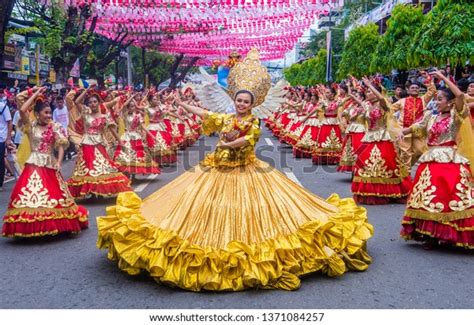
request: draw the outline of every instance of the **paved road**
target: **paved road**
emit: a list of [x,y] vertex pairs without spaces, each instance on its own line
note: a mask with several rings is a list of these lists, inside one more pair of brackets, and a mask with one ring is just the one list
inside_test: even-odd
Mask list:
[[[303,279],[301,288],[297,291],[289,292],[274,290],[252,290],[235,293],[192,293],[160,285],[144,275],[132,277],[118,270],[114,263],[106,259],[106,252],[96,249],[96,222],[94,217],[105,214],[105,206],[113,204],[113,200],[85,201],[91,216],[89,229],[74,238],[68,237],[22,241],[0,238],[0,308],[473,308],[474,259],[472,253],[456,249],[425,251],[420,245],[407,243],[399,238],[400,220],[404,209],[404,205],[367,206],[369,219],[375,228],[375,236],[369,241],[368,250],[374,261],[367,271],[362,273],[348,273],[339,278],[329,278],[316,274]],[[335,191],[342,196],[350,196],[350,175],[337,173],[334,167],[315,168],[308,159],[293,160],[290,147],[282,146],[265,131],[258,145],[258,155],[283,171],[291,178],[321,197],[327,197]],[[141,197],[146,197],[197,163],[215,142],[216,138],[206,138],[180,154],[178,167],[163,168],[163,173],[154,180],[142,179],[134,183]],[[0,214],[4,213],[13,183],[8,183],[0,195]],[[73,162],[65,162],[63,173],[66,177],[70,175]]]

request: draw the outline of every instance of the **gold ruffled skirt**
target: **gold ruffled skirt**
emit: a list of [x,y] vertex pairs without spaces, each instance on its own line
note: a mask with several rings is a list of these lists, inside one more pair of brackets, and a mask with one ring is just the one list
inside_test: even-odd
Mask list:
[[211,168],[200,165],[182,175],[142,201],[134,192],[119,193],[116,206],[107,207],[107,216],[98,218],[98,248],[108,248],[108,259],[117,260],[119,268],[133,275],[145,270],[157,281],[192,291],[211,290],[235,291],[254,288],[295,290],[300,286],[300,276],[315,272],[319,272],[332,276],[339,276],[349,270],[365,271],[372,260],[366,251],[366,243],[373,233],[373,227],[367,222],[366,209],[357,206],[352,199],[340,199],[335,193],[327,200],[322,199],[296,184],[280,172],[259,160],[242,168]]

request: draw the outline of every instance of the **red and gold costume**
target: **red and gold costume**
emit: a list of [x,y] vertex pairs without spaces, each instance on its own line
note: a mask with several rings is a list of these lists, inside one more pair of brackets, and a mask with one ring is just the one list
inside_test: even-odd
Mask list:
[[340,125],[338,118],[338,110],[340,103],[339,99],[331,102],[323,102],[322,108],[324,112],[324,117],[322,121],[317,140],[317,146],[314,151],[312,157],[314,164],[338,164],[342,149],[342,135]]
[[76,205],[60,172],[57,168],[57,163],[53,150],[59,146],[68,147],[68,141],[66,135],[60,124],[52,122],[44,126],[40,125],[35,121],[30,124],[26,124],[23,131],[29,140],[31,153],[19,178],[11,194],[7,212],[3,219],[3,236],[12,237],[30,237],[48,235],[54,235],[64,232],[77,233],[88,226],[88,212],[84,207]]
[[411,189],[411,181],[407,167],[399,159],[390,135],[387,129],[387,120],[388,112],[383,109],[378,105],[374,105],[368,102],[364,102],[365,118],[368,125],[368,129],[357,152],[357,159],[354,168],[354,176],[352,182],[352,191],[356,202],[367,204],[386,204],[393,200],[402,201],[406,199]]
[[428,151],[423,154],[419,160],[420,164],[417,170],[412,191],[408,200],[402,224],[401,236],[407,239],[421,240],[432,239],[449,244],[474,249],[474,193],[472,173],[469,164],[469,160],[457,152],[456,145],[456,137],[464,119],[469,114],[466,105],[460,113],[453,108],[449,113],[433,116],[428,112],[423,120],[411,126],[412,132],[419,136],[427,135],[428,143]]
[[307,119],[297,128],[293,134],[298,138],[297,142],[293,147],[293,155],[298,158],[302,157],[311,158],[312,154],[318,146],[318,137],[320,130],[321,124],[318,115],[318,113],[320,110],[317,105],[314,105],[311,112],[309,112]]
[[145,132],[144,125],[144,118],[140,112],[134,111],[136,112],[127,112],[122,115],[125,126],[125,132],[120,138],[120,142],[116,149],[114,156],[114,160],[118,165],[118,169],[122,172],[130,174],[141,174],[145,175],[150,174],[159,174],[160,170],[157,163],[152,158],[151,153],[146,150],[143,132]]
[[98,113],[94,116],[89,108],[84,106],[81,113],[84,123],[85,133],[81,142],[80,149],[72,176],[67,182],[72,195],[76,198],[85,198],[91,195],[106,197],[114,196],[121,192],[130,191],[130,182],[128,178],[118,170],[118,165],[111,160],[104,145],[103,130],[114,123],[109,114]]
[[297,103],[291,100],[287,100],[287,102],[283,104],[281,113],[278,116],[275,121],[274,127],[272,131],[273,131],[274,136],[279,137],[282,132],[292,120],[292,116],[293,117],[295,113],[293,109],[293,108],[296,104]]
[[177,156],[176,149],[173,145],[173,139],[171,133],[167,132],[167,127],[164,121],[164,115],[165,115],[159,107],[148,107],[147,111],[149,118],[149,124],[147,128],[148,131],[146,139],[148,148],[152,153],[154,159],[159,163],[166,164],[175,163],[177,160]]
[[310,102],[306,102],[301,110],[297,112],[295,117],[294,117],[292,122],[286,127],[284,134],[280,139],[281,141],[290,145],[295,146],[299,139],[299,133],[301,133],[301,129],[299,129],[302,124],[303,120],[305,120],[306,116],[313,111],[314,105]]
[[348,171],[352,173],[357,157],[357,152],[360,146],[366,131],[365,120],[365,112],[364,108],[353,102],[351,102],[350,106],[345,109],[342,113],[342,117],[346,119],[350,123],[346,129],[342,147],[342,153],[337,171],[342,172]]
[[172,145],[175,147],[184,147],[186,140],[184,136],[184,125],[180,119],[172,112],[174,110],[171,104],[167,103],[163,103],[165,104],[161,104],[160,108],[162,112],[163,122],[166,127],[166,131],[171,135],[172,139]]
[[178,112],[178,117],[179,115],[182,120],[177,120],[180,126],[181,124],[180,128],[184,129],[183,134],[185,140],[184,145],[185,147],[193,145],[198,139],[199,137],[199,133],[195,131],[198,129],[193,120],[189,117],[185,113],[182,109],[178,109],[177,114]]
[[[423,118],[426,108],[426,107],[433,97],[436,92],[435,84],[430,80],[426,94],[421,97],[415,97],[411,96],[401,99],[392,105],[394,111],[399,111],[399,116],[398,121],[401,128],[411,127],[414,123],[418,122]],[[426,142],[415,135],[406,135],[399,144],[400,156],[401,161],[409,168],[414,165],[422,153],[426,145]]]

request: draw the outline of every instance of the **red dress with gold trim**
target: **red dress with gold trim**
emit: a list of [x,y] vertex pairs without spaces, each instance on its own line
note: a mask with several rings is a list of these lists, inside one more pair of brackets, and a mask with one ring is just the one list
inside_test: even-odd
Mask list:
[[163,121],[166,127],[166,131],[171,134],[173,142],[173,146],[178,147],[183,147],[186,141],[184,134],[185,129],[184,128],[184,124],[182,124],[182,121],[175,117],[167,114],[174,111],[174,108],[169,104],[162,104],[161,109],[163,113]]
[[54,156],[54,148],[60,146],[67,147],[68,143],[66,135],[60,124],[52,122],[45,126],[40,126],[35,122],[24,127],[24,132],[29,137],[31,153],[17,182],[11,194],[7,212],[3,219],[2,235],[9,237],[31,237],[49,235],[54,235],[64,232],[76,233],[88,227],[88,212],[84,207],[76,205],[60,172],[57,168],[57,162]]
[[293,147],[293,156],[299,158],[311,158],[313,152],[317,149],[318,145],[318,138],[321,125],[318,114],[318,112],[313,112],[320,109],[316,105],[312,106],[313,111],[308,113],[310,115],[306,121],[302,122],[300,126],[293,132],[294,136],[298,138],[297,142]]
[[140,131],[143,132],[144,120],[143,116],[137,111],[130,113],[126,113],[123,117],[125,128],[125,133],[120,137],[120,142],[116,149],[114,156],[114,161],[119,164],[118,169],[122,172],[130,174],[159,174],[160,170],[157,163],[152,158],[152,156],[145,147],[145,142]]
[[368,122],[368,129],[357,152],[357,159],[354,168],[354,176],[352,182],[352,192],[356,201],[365,204],[388,204],[391,200],[402,201],[406,200],[411,189],[411,181],[408,169],[400,160],[395,149],[394,144],[386,127],[387,112],[378,106],[375,106],[368,102],[364,102],[365,118]]
[[295,146],[299,139],[299,133],[301,133],[301,129],[299,129],[303,121],[306,117],[313,109],[313,104],[309,102],[306,102],[301,111],[297,112],[293,119],[290,123],[286,128],[284,134],[281,139],[281,141],[290,145]]
[[450,113],[436,116],[427,113],[421,122],[416,123],[410,128],[417,134],[427,132],[428,140],[428,151],[423,154],[419,160],[420,164],[416,172],[413,189],[409,197],[402,224],[401,236],[406,239],[421,240],[434,240],[444,243],[474,249],[474,192],[472,175],[468,160],[456,151],[456,136],[463,121],[468,114],[467,107],[460,113],[453,109]]
[[314,164],[332,164],[330,165],[338,164],[342,149],[342,134],[339,121],[337,117],[338,109],[340,103],[336,100],[329,103],[324,104],[321,106],[324,111],[324,117],[322,121],[317,140],[317,146],[314,151],[312,157]]
[[81,199],[93,195],[104,197],[116,196],[119,192],[131,191],[130,182],[128,178],[118,170],[118,165],[111,160],[104,146],[103,131],[106,127],[111,126],[113,123],[109,114],[105,114],[99,113],[95,116],[91,115],[91,111],[88,107],[84,107],[81,114],[84,121],[85,133],[83,137],[73,173],[71,177],[67,182],[70,191],[73,196]]
[[353,171],[354,165],[357,157],[356,153],[360,146],[366,131],[364,114],[365,115],[364,109],[355,103],[353,103],[341,114],[350,122],[345,132],[345,136],[343,140],[342,153],[337,170],[338,172]]
[[183,108],[179,108],[178,112],[180,117],[183,119],[179,123],[184,125],[184,135],[185,141],[184,145],[187,146],[191,146],[197,141],[199,137],[199,133],[197,132],[196,131],[196,127],[194,122],[186,113]]
[[[272,131],[273,131],[274,136],[279,137],[281,133],[291,121],[290,115],[291,113],[292,115],[293,111],[288,105],[289,104],[284,103],[283,105],[283,109],[281,113],[278,117],[275,122],[275,126]],[[291,102],[289,103],[293,103],[295,102]]]
[[146,138],[147,145],[152,154],[155,161],[162,164],[166,164],[175,163],[177,160],[177,156],[176,149],[173,145],[173,139],[171,133],[167,132],[167,127],[164,121],[164,115],[159,107],[148,107],[147,111],[150,120],[147,128],[148,132]]

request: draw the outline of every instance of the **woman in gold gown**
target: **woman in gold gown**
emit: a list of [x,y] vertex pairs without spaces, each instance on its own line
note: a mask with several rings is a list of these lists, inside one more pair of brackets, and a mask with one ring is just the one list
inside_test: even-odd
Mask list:
[[107,216],[98,218],[98,247],[108,249],[110,259],[118,261],[118,267],[132,275],[145,271],[159,282],[189,290],[235,291],[254,288],[295,290],[300,286],[300,277],[317,271],[332,276],[339,276],[349,270],[365,271],[372,260],[366,251],[366,242],[372,236],[373,228],[367,221],[365,209],[357,206],[352,199],[340,199],[335,193],[327,200],[323,200],[290,180],[283,174],[255,157],[255,145],[260,135],[259,122],[251,112],[253,107],[262,103],[270,86],[270,78],[259,62],[258,52],[252,50],[245,61],[236,65],[229,74],[229,88],[236,107],[236,114],[219,114],[186,104],[177,96],[176,103],[188,111],[203,118],[203,133],[220,132],[220,139],[215,152],[208,155],[198,166],[182,175],[142,201],[134,192],[120,193],[116,206],[107,208]]

